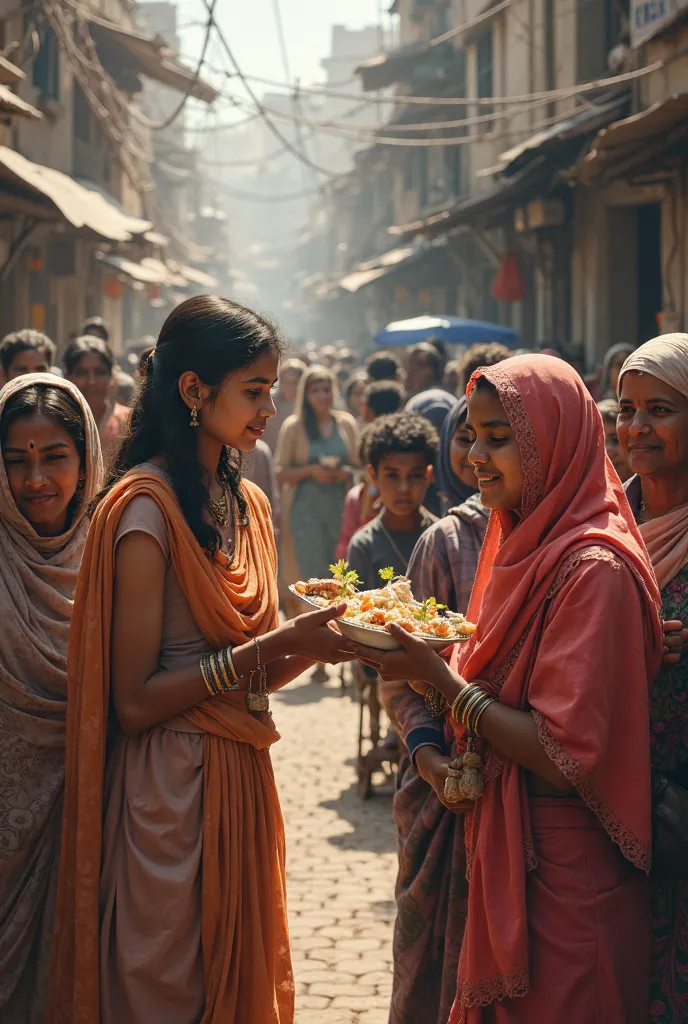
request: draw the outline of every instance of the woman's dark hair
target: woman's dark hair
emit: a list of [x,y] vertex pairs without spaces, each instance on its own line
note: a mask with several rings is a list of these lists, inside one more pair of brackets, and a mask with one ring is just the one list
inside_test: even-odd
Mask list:
[[367,359],[365,363],[365,370],[370,381],[391,380],[396,380],[400,379],[402,367],[400,362],[396,355],[388,352],[386,353],[374,354]]
[[[17,420],[37,415],[42,415],[50,419],[66,433],[73,441],[78,453],[82,470],[86,468],[86,429],[82,410],[71,394],[61,387],[40,383],[18,390],[5,404],[0,421],[0,443],[4,449],[10,427]],[[81,499],[78,490],[69,503],[67,511],[67,523],[69,528],[78,509]]]
[[81,359],[85,356],[91,354],[96,354],[102,359],[111,374],[113,373],[115,360],[109,344],[101,338],[94,336],[82,336],[71,341],[65,350],[63,357],[63,366],[66,377],[70,375],[76,368]]
[[300,379],[295,406],[295,414],[302,423],[309,440],[316,440],[321,436],[318,422],[308,397],[308,390],[311,384],[316,381],[326,381],[331,385],[333,408],[337,406],[339,399],[338,384],[335,374],[331,369],[316,364],[309,367]]
[[[164,456],[167,470],[184,517],[200,545],[211,557],[222,543],[217,529],[205,520],[204,510],[209,498],[209,486],[197,454],[197,433],[190,425],[190,411],[179,392],[179,379],[186,372],[195,372],[203,384],[210,388],[213,401],[227,376],[243,370],[268,351],[281,352],[282,344],[275,326],[259,314],[232,301],[215,295],[202,295],[188,299],[174,309],[163,325],[153,354],[148,360],[132,413],[130,431],[122,442],[104,491],[96,498],[95,507],[118,479],[134,467],[158,456]],[[232,493],[242,521],[247,517],[247,504],[241,489],[241,455],[225,447],[218,466],[218,478]]]
[[406,400],[406,394],[403,386],[399,381],[384,380],[368,383],[364,396],[364,400],[368,409],[376,418],[381,416],[394,414],[401,410]]

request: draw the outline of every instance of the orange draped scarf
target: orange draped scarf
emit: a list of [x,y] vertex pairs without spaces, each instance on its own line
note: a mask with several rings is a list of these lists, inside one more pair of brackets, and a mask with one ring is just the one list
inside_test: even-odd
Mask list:
[[[650,862],[649,689],[662,657],[660,598],[652,568],[618,477],[605,453],[602,417],[578,374],[562,360],[547,356],[523,356],[475,372],[468,393],[482,375],[495,387],[518,443],[525,478],[520,521],[510,512],[493,512],[482,549],[467,616],[478,624],[475,636],[465,648],[454,648],[451,664],[469,681],[476,680],[507,706],[533,713],[542,745],[630,862],[647,872]],[[529,964],[526,875],[536,867],[524,771],[481,741],[486,763],[485,795],[467,819],[467,854],[470,876],[467,924],[459,963],[458,994],[449,1024],[463,1020],[466,1008],[524,994],[529,988]],[[579,565],[587,561],[607,562],[608,568],[573,584],[567,583]],[[607,651],[614,652],[614,665],[604,665]],[[546,617],[549,606],[555,609],[550,623]]]
[[[160,505],[168,527],[172,563],[199,629],[214,648],[241,644],[274,628],[278,623],[275,543],[267,500],[253,484],[243,482],[250,518],[249,527],[237,530],[237,554],[230,568],[219,555],[212,563],[202,551],[184,519],[172,490],[156,471],[138,469],[121,480],[104,499],[93,517],[77,586],[69,651],[66,780],[61,868],[59,879],[48,1024],[96,1024],[100,1019],[99,962],[99,885],[102,851],[103,781],[110,702],[110,654],[114,575],[114,545],[119,521],[130,500],[139,495],[150,496]],[[293,1024],[294,1000],[286,911],[284,830],[268,747],[279,738],[274,725],[246,712],[245,695],[237,692],[208,700],[185,713],[186,720],[205,731],[203,808],[202,939],[206,1007],[201,1024],[222,1024],[242,1020],[265,1024]]]

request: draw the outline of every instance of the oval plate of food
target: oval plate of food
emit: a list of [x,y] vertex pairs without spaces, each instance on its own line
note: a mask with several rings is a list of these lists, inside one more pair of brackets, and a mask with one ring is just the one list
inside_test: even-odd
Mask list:
[[408,579],[381,574],[387,585],[375,590],[359,592],[344,562],[331,567],[335,578],[299,582],[288,587],[291,593],[312,608],[320,608],[345,601],[348,606],[346,615],[336,620],[342,634],[362,645],[381,650],[397,650],[400,646],[388,630],[391,623],[396,623],[413,635],[423,640],[436,650],[441,651],[456,643],[469,640],[476,628],[463,615],[449,611],[432,599],[422,602],[415,601]]

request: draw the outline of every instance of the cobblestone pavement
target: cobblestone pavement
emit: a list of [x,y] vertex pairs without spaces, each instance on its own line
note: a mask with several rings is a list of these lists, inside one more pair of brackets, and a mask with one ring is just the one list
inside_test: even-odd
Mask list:
[[275,721],[283,739],[272,750],[286,827],[289,910],[297,996],[296,1024],[387,1024],[392,974],[392,938],[396,857],[390,786],[378,775],[375,795],[365,803],[358,798],[355,776],[355,760],[359,710],[348,689],[342,697],[338,677],[333,676],[325,686],[310,683],[307,676],[293,683],[274,698]]

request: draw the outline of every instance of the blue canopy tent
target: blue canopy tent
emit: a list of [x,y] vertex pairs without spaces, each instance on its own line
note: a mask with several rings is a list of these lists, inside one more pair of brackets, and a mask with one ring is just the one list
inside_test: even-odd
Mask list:
[[416,318],[390,323],[376,335],[375,342],[382,347],[408,346],[432,338],[438,338],[450,344],[462,344],[468,346],[477,343],[498,342],[510,348],[517,348],[519,344],[519,336],[513,329],[486,322],[450,316],[437,317],[425,315]]

